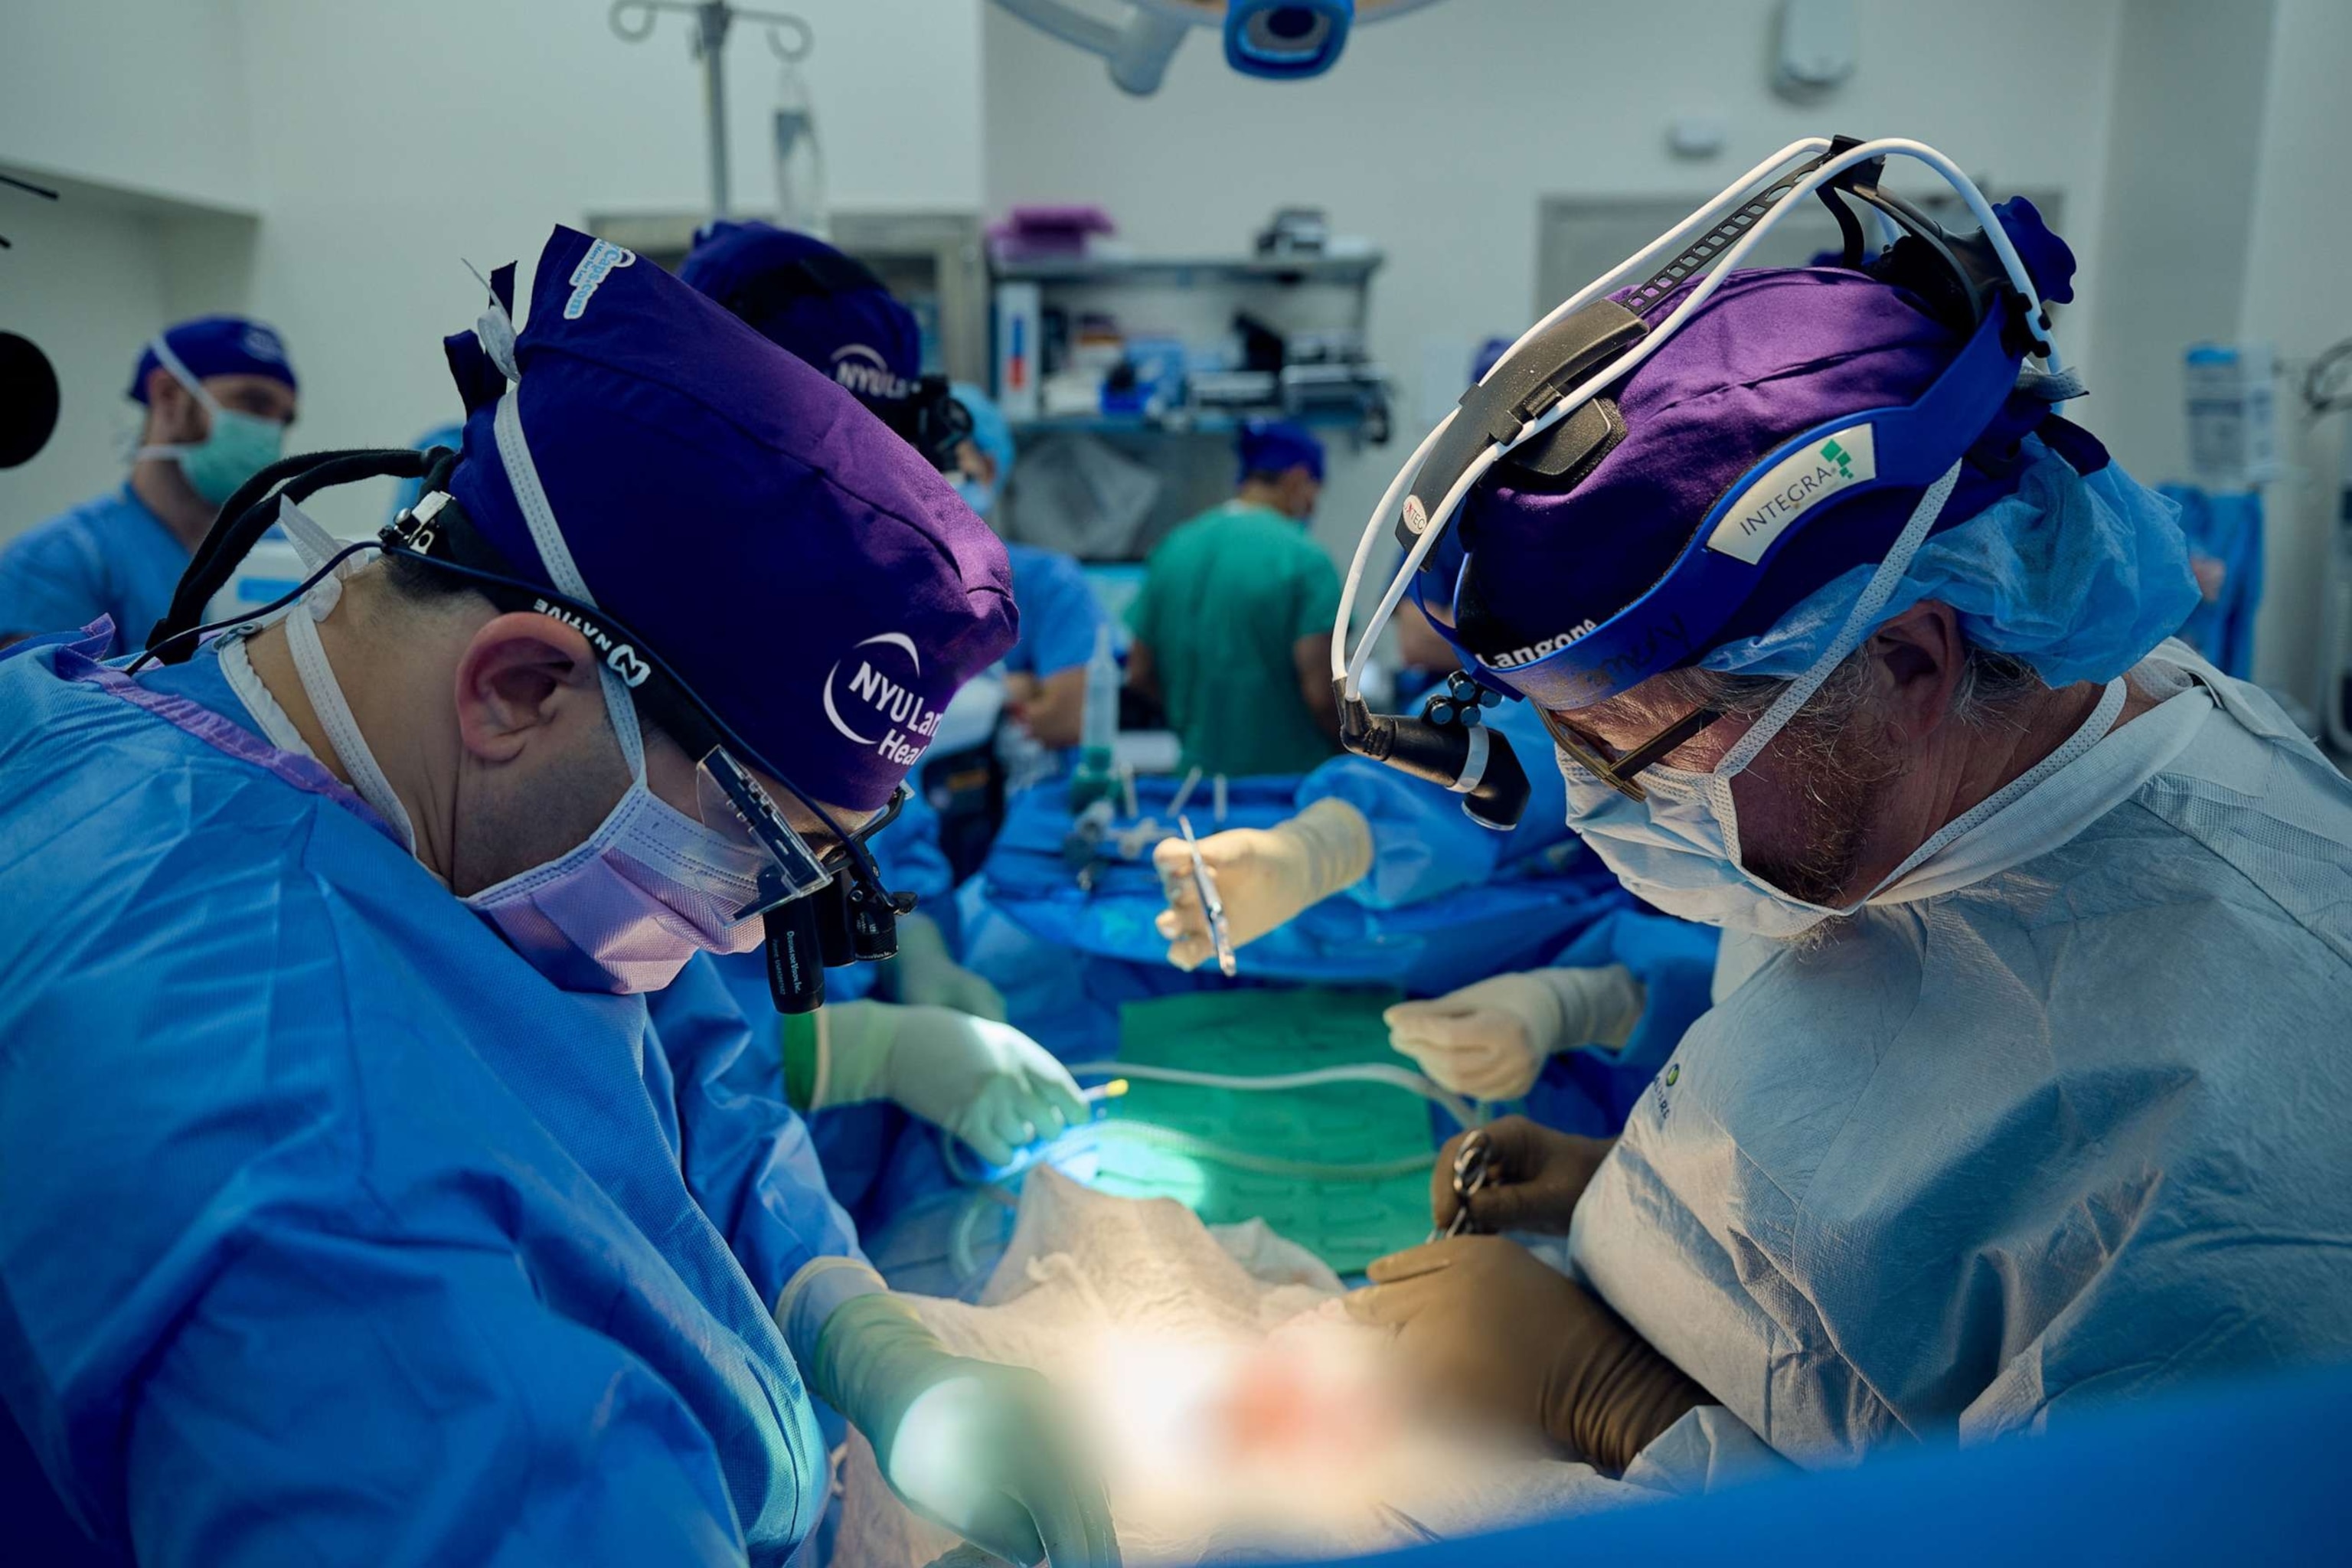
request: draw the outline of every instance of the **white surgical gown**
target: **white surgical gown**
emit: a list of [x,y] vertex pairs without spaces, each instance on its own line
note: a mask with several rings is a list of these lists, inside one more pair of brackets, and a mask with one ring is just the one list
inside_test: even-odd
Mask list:
[[1576,1215],[1570,1252],[1580,1277],[1774,1448],[1806,1464],[1840,1463],[1906,1436],[1976,1439],[2041,1427],[2075,1407],[2249,1369],[2352,1357],[2352,789],[2263,696],[2169,644],[2157,655],[2205,681],[2113,732],[2092,753],[1981,828],[2019,846],[2006,866],[1932,899],[1869,907],[1817,946],[1779,948],[1696,1024],[1647,1091]]

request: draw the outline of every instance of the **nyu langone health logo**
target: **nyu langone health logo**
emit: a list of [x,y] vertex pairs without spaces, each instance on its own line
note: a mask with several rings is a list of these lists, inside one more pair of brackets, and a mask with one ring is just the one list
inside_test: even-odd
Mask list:
[[[857,668],[845,682],[840,679],[847,658],[835,662],[822,689],[825,714],[837,731],[860,746],[868,746],[895,765],[911,766],[927,748],[941,717],[941,710],[926,706],[908,682],[920,678],[919,657],[912,640],[903,633],[890,632],[869,637],[854,646]],[[845,706],[859,723],[855,726],[844,713]],[[862,732],[859,724],[881,732],[875,734]]]
[[852,343],[835,352],[831,360],[834,377],[839,384],[861,398],[896,400],[908,396],[908,384],[891,371],[878,352],[865,344]]
[[1708,539],[1707,548],[1755,564],[1798,518],[1840,493],[1875,479],[1874,428],[1867,423],[1851,426],[1818,442],[1811,443],[1774,466],[1738,494],[1727,506]]

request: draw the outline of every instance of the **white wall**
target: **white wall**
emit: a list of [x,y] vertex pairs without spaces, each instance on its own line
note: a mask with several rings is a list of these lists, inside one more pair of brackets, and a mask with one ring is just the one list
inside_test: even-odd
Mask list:
[[[1532,318],[1538,199],[1549,194],[1709,195],[1766,153],[1803,133],[1909,133],[1940,146],[1992,185],[2056,185],[2068,197],[2067,234],[2096,289],[2110,85],[2120,0],[1979,0],[1967,6],[1861,0],[1858,74],[1821,106],[1792,106],[1767,89],[1769,0],[1659,0],[1643,7],[1569,4],[1560,0],[1457,0],[1357,31],[1335,70],[1311,82],[1275,85],[1241,78],[1224,68],[1213,32],[1189,39],[1157,97],[1131,100],[1109,85],[1102,64],[992,8],[984,21],[988,199],[992,213],[1017,202],[1086,201],[1102,205],[1142,251],[1241,249],[1278,204],[1323,205],[1338,228],[1375,237],[1391,259],[1374,284],[1373,350],[1400,378],[1404,417],[1415,408],[1422,343],[1522,328]],[[1351,543],[1401,453],[1394,445],[1336,460],[1317,533],[1335,548]],[[1700,164],[1674,160],[1664,142],[1668,119],[1685,111],[1723,115],[1731,130],[1727,153]],[[2079,311],[2066,329],[2099,372],[2091,322]]]
[[0,328],[29,338],[47,354],[59,381],[60,408],[58,432],[32,462],[0,472],[0,538],[89,497],[107,475],[119,476],[138,427],[138,408],[123,397],[143,341],[168,320],[156,217],[124,205],[93,201],[81,190],[69,190],[56,205],[0,193],[0,227],[14,247],[0,254]]
[[0,0],[0,159],[17,165],[199,205],[242,209],[251,206],[253,180],[243,110],[247,79],[239,60],[238,0]]
[[[101,299],[137,328],[116,333],[133,345],[156,324],[156,289],[173,311],[242,306],[282,329],[302,380],[301,446],[402,443],[454,411],[439,339],[471,323],[481,296],[464,266],[531,261],[553,224],[581,225],[590,213],[700,212],[708,193],[699,66],[689,58],[688,19],[667,16],[642,44],[615,38],[595,0],[0,0],[0,164],[57,166],[189,202],[254,205],[262,218],[248,246],[204,225],[177,224],[150,244],[160,283],[108,294],[99,279],[69,296],[95,311]],[[817,112],[832,203],[840,209],[977,208],[981,199],[979,0],[792,0],[815,29],[815,52],[803,67]],[[758,31],[742,27],[728,49],[734,201],[747,211],[772,205],[767,140],[780,68]],[[0,270],[0,308],[39,321],[69,302],[44,279]],[[83,493],[110,482],[116,465],[92,465],[79,414],[67,459],[40,458]],[[381,521],[381,497],[346,492],[321,498],[321,519],[348,532]],[[0,533],[37,518],[26,492],[0,475]],[[177,54],[199,67],[194,88],[180,91],[165,66]],[[9,108],[10,87],[39,88],[37,98]]]
[[2286,474],[2266,494],[2270,573],[2257,631],[2258,678],[2315,702],[2318,700],[2320,560],[2334,511],[2347,431],[2344,415],[2314,425],[2301,409],[2299,368],[2322,349],[2352,334],[2352,208],[2346,164],[2352,150],[2352,7],[2338,0],[2279,0],[2270,51],[2270,80],[2256,163],[2240,336],[2272,342],[2296,374],[2280,392]]
[[2127,0],[2124,12],[2110,123],[2109,183],[2101,251],[2114,261],[2083,294],[2095,324],[2100,358],[2089,367],[2092,394],[2075,411],[2131,471],[2148,483],[2187,479],[2182,349],[2192,341],[2229,342],[2237,336],[2247,276],[2249,229],[2257,184],[2249,175],[2259,154],[2273,56],[2274,0],[2237,0],[2221,6],[2205,0]]

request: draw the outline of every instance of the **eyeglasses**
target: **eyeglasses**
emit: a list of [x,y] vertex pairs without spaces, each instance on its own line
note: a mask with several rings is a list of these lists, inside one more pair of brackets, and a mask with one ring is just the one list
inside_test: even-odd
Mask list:
[[1629,799],[1646,800],[1647,790],[1636,781],[1636,775],[1662,760],[1681,745],[1699,735],[1725,716],[1722,710],[1702,705],[1633,750],[1619,756],[1604,742],[1586,735],[1549,709],[1538,709],[1546,727],[1557,745],[1574,762]]

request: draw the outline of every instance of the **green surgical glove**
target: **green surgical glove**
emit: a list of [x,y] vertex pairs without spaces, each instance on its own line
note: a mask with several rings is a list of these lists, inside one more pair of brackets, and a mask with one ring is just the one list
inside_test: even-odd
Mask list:
[[1010,1563],[1027,1565],[1049,1560],[1054,1568],[1118,1568],[1121,1560],[1104,1488],[1048,1384],[1033,1372],[953,1355],[920,1321],[908,1303],[887,1293],[857,1296],[835,1310],[821,1330],[811,1368],[811,1385],[869,1438],[888,1484],[909,1508]]
[[[821,1008],[812,1035],[816,1057],[809,1110],[888,1098],[914,1115],[959,1136],[992,1166],[1009,1163],[1019,1148],[1054,1138],[1088,1115],[1076,1082],[1052,1054],[1011,1026],[942,1007],[856,1001]],[[793,1050],[794,1033],[786,1030],[787,1054]],[[788,1082],[799,1077],[787,1061]]]
[[984,978],[955,963],[937,923],[917,912],[901,918],[898,925],[898,952],[888,963],[890,995],[902,1004],[941,1006],[1001,1023],[1008,1016],[1003,995]]

